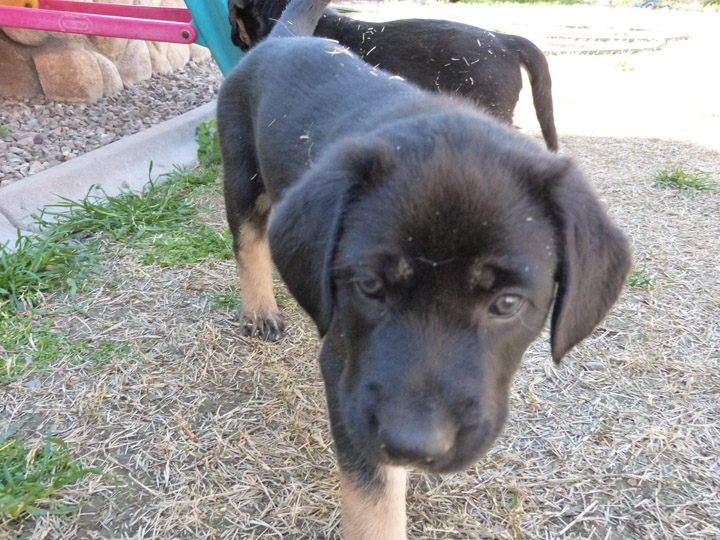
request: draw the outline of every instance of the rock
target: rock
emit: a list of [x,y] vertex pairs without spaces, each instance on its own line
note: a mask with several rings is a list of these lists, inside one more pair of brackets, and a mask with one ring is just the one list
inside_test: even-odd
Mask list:
[[166,56],[170,43],[168,42],[159,42],[156,41],[152,42],[147,42],[149,47],[152,55],[152,50],[155,49],[157,53],[163,56]]
[[93,103],[103,96],[103,78],[97,59],[93,53],[84,49],[62,49],[60,50],[43,50],[34,54],[33,58],[45,96],[49,100],[89,103]]
[[166,56],[169,43],[154,42],[148,42],[148,46],[152,67],[153,74],[168,74],[174,70]]
[[0,72],[2,75],[0,78],[0,96],[4,98],[30,98],[40,95],[42,92],[40,83],[36,74],[31,60],[23,55],[18,47],[10,42],[0,41]]
[[212,54],[210,50],[206,47],[198,45],[194,43],[189,45],[191,61],[200,62],[206,61],[212,58]]
[[173,69],[174,70],[182,69],[190,59],[190,55],[189,46],[185,44],[170,43],[168,47],[167,56],[169,62]]
[[92,44],[96,47],[98,51],[113,62],[117,62],[124,54],[129,44],[129,40],[124,38],[116,38],[100,36],[90,36],[89,39]]
[[28,46],[38,46],[42,44],[47,40],[49,35],[47,31],[26,29],[22,28],[7,27],[3,27],[2,30],[10,39],[20,44]]
[[169,74],[173,72],[173,68],[169,61],[166,57],[157,55],[154,56],[151,52],[151,58],[152,68],[153,74]]
[[[52,35],[53,40],[57,45],[58,47],[73,48],[79,48],[90,49],[90,43],[89,36],[82,34],[59,32],[54,32]],[[52,42],[47,44],[52,46]]]
[[103,96],[111,96],[120,93],[123,89],[123,83],[119,72],[114,63],[100,53],[92,53],[94,54],[101,72],[103,83]]
[[37,161],[34,161],[30,166],[28,171],[28,175],[33,175],[38,173],[46,169],[45,165]]
[[131,86],[152,76],[152,66],[147,43],[143,41],[131,40],[128,45],[122,56],[117,63],[118,70],[125,87]]
[[14,137],[16,142],[20,146],[29,147],[34,145],[35,138],[37,134],[33,133],[16,133]]

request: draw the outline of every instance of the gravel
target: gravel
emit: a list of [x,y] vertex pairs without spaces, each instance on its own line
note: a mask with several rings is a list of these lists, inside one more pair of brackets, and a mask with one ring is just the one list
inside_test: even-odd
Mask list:
[[158,75],[124,90],[120,94],[102,99],[91,105],[48,101],[43,98],[23,99],[0,99],[0,188],[78,156],[187,112],[215,99],[222,76],[213,60],[201,63],[189,62],[185,68],[168,75]]

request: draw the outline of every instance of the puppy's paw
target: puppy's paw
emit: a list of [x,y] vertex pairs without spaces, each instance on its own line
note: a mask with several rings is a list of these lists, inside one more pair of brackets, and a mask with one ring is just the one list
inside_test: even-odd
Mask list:
[[243,334],[247,337],[253,338],[258,337],[263,340],[272,342],[278,340],[284,331],[284,323],[281,315],[276,313],[265,316],[244,313],[240,316],[243,324]]

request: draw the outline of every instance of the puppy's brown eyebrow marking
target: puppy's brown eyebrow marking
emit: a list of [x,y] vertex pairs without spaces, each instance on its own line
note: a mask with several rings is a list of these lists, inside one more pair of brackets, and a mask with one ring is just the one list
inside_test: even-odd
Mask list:
[[467,277],[470,290],[479,290],[490,291],[504,287],[512,286],[531,289],[535,286],[535,277],[530,269],[536,266],[533,262],[525,259],[511,259],[502,258],[488,260],[476,259],[469,267]]
[[406,257],[402,256],[398,261],[393,274],[390,278],[399,281],[404,281],[409,280],[412,276],[414,272],[411,264]]
[[491,290],[497,281],[497,277],[496,273],[491,265],[484,263],[480,261],[476,261],[470,268],[469,277],[469,286],[471,290],[476,289]]

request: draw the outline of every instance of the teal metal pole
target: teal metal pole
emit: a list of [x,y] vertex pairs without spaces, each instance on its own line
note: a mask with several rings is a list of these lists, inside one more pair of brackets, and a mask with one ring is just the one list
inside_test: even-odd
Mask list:
[[232,44],[230,37],[230,30],[227,1],[222,0],[184,0],[192,15],[193,19],[191,23],[197,30],[197,36],[196,43],[209,48],[223,75],[227,75],[240,60],[244,53]]

